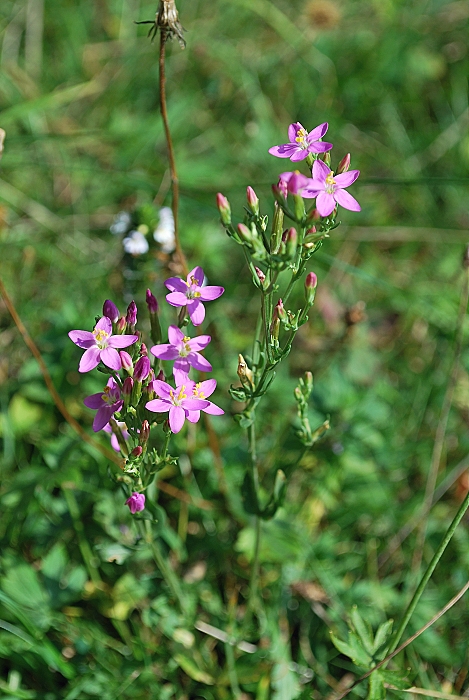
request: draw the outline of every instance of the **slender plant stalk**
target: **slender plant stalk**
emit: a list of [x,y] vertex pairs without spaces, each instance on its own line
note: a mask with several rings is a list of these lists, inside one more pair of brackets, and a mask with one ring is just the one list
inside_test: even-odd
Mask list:
[[160,106],[164,127],[168,151],[172,189],[172,209],[174,221],[174,230],[176,249],[177,255],[185,276],[189,273],[186,259],[181,246],[179,234],[178,221],[179,195],[179,182],[177,173],[174,149],[168,119],[166,98],[165,52],[167,37],[167,32],[161,28],[160,35],[159,68],[159,90]]
[[227,662],[231,689],[234,700],[239,700],[241,697],[241,693],[237,676],[236,669],[233,647],[229,642],[225,642],[225,651]]
[[454,391],[459,371],[465,318],[467,309],[469,293],[469,268],[465,266],[457,321],[454,354],[451,370],[436,431],[430,468],[428,475],[422,509],[422,517],[417,536],[412,565],[413,572],[419,571],[426,534],[428,515],[435,491],[438,472],[440,465],[449,415],[452,404]]
[[98,588],[102,586],[102,581],[96,563],[96,558],[93,554],[89,544],[85,536],[83,524],[81,519],[78,505],[72,489],[62,484],[62,489],[78,540],[78,545],[87,569],[91,580]]
[[458,602],[469,589],[469,580],[456,595],[427,623],[397,648],[387,655],[385,658],[369,671],[358,679],[345,691],[339,695],[335,696],[334,700],[341,700],[353,690],[358,685],[372,674],[376,670],[377,670],[386,664],[419,637],[424,632],[432,626],[436,622]]

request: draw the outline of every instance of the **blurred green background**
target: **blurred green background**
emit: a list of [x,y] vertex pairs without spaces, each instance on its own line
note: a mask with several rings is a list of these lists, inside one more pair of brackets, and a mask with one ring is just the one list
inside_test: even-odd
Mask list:
[[[167,62],[168,100],[181,187],[181,241],[190,263],[202,265],[211,283],[225,285],[226,295],[209,307],[206,328],[214,339],[207,353],[219,383],[217,398],[228,414],[213,423],[222,453],[217,462],[204,428],[171,446],[186,467],[164,476],[174,486],[214,504],[206,512],[159,492],[158,528],[197,616],[225,630],[232,622],[234,600],[242,606],[253,548],[253,525],[240,506],[239,488],[248,455],[244,435],[229,415],[239,410],[226,391],[236,379],[237,354],[248,353],[258,306],[240,248],[228,240],[219,223],[214,194],[222,190],[242,219],[246,184],[255,187],[263,213],[272,214],[270,186],[287,166],[267,153],[268,147],[285,142],[288,123],[300,121],[309,129],[328,120],[334,165],[348,152],[362,174],[352,191],[363,207],[359,214],[341,210],[342,224],[312,261],[319,280],[317,302],[260,414],[260,451],[265,484],[280,467],[290,478],[285,508],[264,527],[261,555],[264,596],[274,647],[237,658],[240,687],[248,698],[295,699],[301,689],[323,699],[354,666],[331,646],[327,629],[343,632],[348,611],[355,603],[372,625],[401,614],[417,581],[414,532],[387,558],[390,540],[421,508],[437,425],[453,361],[464,247],[469,240],[468,2],[373,0],[181,0],[178,5],[187,40],[186,50],[170,45]],[[166,149],[158,105],[157,47],[133,21],[152,19],[157,6],[146,0],[2,0],[1,7],[0,125],[7,133],[0,175],[1,277],[45,359],[56,386],[73,416],[90,431],[92,417],[81,401],[102,386],[99,377],[77,374],[79,354],[66,335],[71,328],[90,328],[106,297],[122,308],[135,297],[145,327],[144,291],[149,285],[161,301],[172,263],[150,239],[150,252],[137,260],[124,254],[120,239],[108,231],[116,213],[124,209],[157,218],[158,205],[169,203]],[[146,552],[138,546],[130,517],[99,453],[78,439],[55,408],[34,362],[0,299],[0,434],[2,445],[0,495],[0,690],[2,697],[54,699],[124,698],[230,698],[229,676],[213,639],[183,627]],[[460,696],[468,686],[467,604],[462,602],[399,657],[412,685]],[[466,331],[438,479],[449,487],[430,513],[422,561],[428,563],[468,486],[464,465],[469,448],[469,356]],[[467,580],[469,560],[467,522],[459,528],[409,626],[409,634],[426,622]],[[323,441],[298,464],[302,449],[294,433],[293,386],[306,369],[316,376],[310,419],[314,426],[330,415],[332,427]]]

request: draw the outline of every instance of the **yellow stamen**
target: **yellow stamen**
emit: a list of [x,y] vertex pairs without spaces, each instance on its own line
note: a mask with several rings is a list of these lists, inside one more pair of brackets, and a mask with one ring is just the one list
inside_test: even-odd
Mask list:
[[295,139],[297,143],[301,144],[305,143],[308,133],[304,128],[300,128]]

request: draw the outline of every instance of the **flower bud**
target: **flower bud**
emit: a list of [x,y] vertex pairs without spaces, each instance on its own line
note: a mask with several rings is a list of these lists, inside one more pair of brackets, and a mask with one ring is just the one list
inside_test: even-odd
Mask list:
[[143,342],[140,347],[140,356],[148,356],[148,352],[147,347]]
[[280,322],[279,318],[274,316],[271,324],[270,333],[272,337],[276,340],[278,340],[279,336],[280,328]]
[[240,223],[237,227],[239,238],[240,238],[242,242],[246,243],[251,244],[253,239],[252,231],[244,224]]
[[231,210],[230,205],[226,197],[220,193],[217,193],[217,205],[223,225],[228,226],[231,224]]
[[122,367],[131,377],[133,374],[133,362],[131,356],[125,351],[120,351],[119,354],[121,361]]
[[161,369],[158,374],[156,378],[157,380],[161,381],[165,381],[165,376],[163,370]]
[[264,284],[265,280],[265,275],[263,271],[259,268],[256,265],[255,267],[256,273],[259,280],[261,284],[261,286]]
[[132,300],[127,309],[126,320],[127,328],[133,330],[136,324],[137,320],[137,307],[135,301]]
[[124,401],[124,405],[126,408],[129,406],[132,393],[134,385],[134,381],[131,377],[127,377],[124,381],[122,388],[122,394]]
[[317,276],[313,271],[307,274],[305,281],[305,296],[307,304],[311,306],[313,304],[315,296],[315,290],[317,286]]
[[291,227],[286,233],[285,237],[284,237],[286,253],[287,257],[291,259],[295,256],[297,248],[298,239],[297,232],[295,228]]
[[339,174],[347,172],[350,168],[351,160],[350,154],[347,154],[340,162],[337,168],[336,174]]
[[279,299],[275,307],[274,306],[273,319],[277,318],[284,323],[287,319],[287,314],[285,309],[283,303],[282,299]]
[[306,370],[305,374],[304,383],[309,396],[311,394],[313,387],[313,376],[311,372]]
[[320,157],[323,162],[329,167],[330,167],[331,161],[331,156],[330,152],[324,152]]
[[259,214],[259,200],[255,192],[252,187],[248,186],[246,191],[247,197],[248,206],[251,212],[255,215]]
[[140,457],[143,451],[143,448],[139,445],[138,444],[131,452],[131,456],[136,457]]
[[131,496],[126,500],[125,505],[128,505],[131,513],[134,514],[137,512],[143,511],[145,507],[145,495],[137,492],[133,492]]
[[123,315],[122,317],[120,317],[116,324],[116,330],[117,334],[122,334],[125,332],[126,326],[126,319]]
[[253,374],[251,370],[247,365],[243,357],[240,353],[238,356],[238,364],[237,373],[239,378],[243,384],[249,384],[252,388],[254,387]]
[[150,433],[150,425],[148,420],[144,420],[140,429],[139,440],[139,444],[142,446],[146,445],[148,441]]
[[274,212],[271,237],[270,244],[271,253],[277,253],[279,249],[283,230],[284,214],[283,210],[276,201],[274,204]]
[[148,376],[150,371],[150,361],[147,356],[143,356],[138,359],[135,365],[133,377],[135,382],[139,382],[140,383],[144,381]]
[[146,294],[146,301],[148,308],[150,314],[156,314],[158,311],[158,303],[156,298],[152,293],[150,289],[147,289]]
[[285,200],[287,196],[287,191],[286,186],[284,186],[279,183],[279,185],[272,185],[272,192],[277,203],[281,205],[285,203]]
[[112,323],[116,323],[118,321],[120,314],[118,309],[114,303],[110,300],[106,300],[103,305],[103,316],[104,316],[110,319]]
[[294,390],[294,394],[295,398],[297,401],[301,401],[303,399],[303,395],[300,388],[298,387],[297,386]]

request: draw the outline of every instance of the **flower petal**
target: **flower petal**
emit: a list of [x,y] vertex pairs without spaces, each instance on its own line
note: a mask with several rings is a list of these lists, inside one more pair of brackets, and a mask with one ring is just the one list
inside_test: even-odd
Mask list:
[[336,202],[334,196],[325,192],[321,192],[317,197],[316,202],[316,208],[320,215],[324,217],[329,216],[335,208]]
[[361,172],[358,170],[352,170],[347,172],[339,174],[334,176],[335,181],[340,188],[344,188],[350,186],[354,182],[355,182]]
[[174,391],[172,387],[167,383],[160,380],[153,380],[152,387],[159,397],[166,398],[170,396],[171,391]]
[[330,168],[327,166],[320,160],[315,160],[313,164],[312,171],[313,180],[318,180],[323,183],[323,187],[325,181],[327,177],[331,172]]
[[186,374],[188,374],[190,370],[190,359],[189,361],[190,353],[189,356],[185,357],[177,357],[179,358],[175,360],[173,372],[175,368],[176,369],[185,373]]
[[[170,325],[168,329],[168,338],[171,345],[178,347],[180,347],[185,336],[185,334],[178,327],[174,325]],[[186,302],[187,304],[187,297]]]
[[172,406],[169,410],[169,422],[172,433],[178,433],[183,427],[186,415],[184,409],[180,406]]
[[109,338],[108,343],[108,347],[115,348],[124,348],[129,346],[135,343],[138,339],[138,335],[114,335]]
[[288,136],[290,143],[295,143],[295,140],[300,130],[304,130],[304,127],[298,122],[289,125],[288,130]]
[[319,125],[309,132],[308,137],[308,142],[310,143],[319,139],[324,136],[328,129],[328,123],[326,122]]
[[93,431],[97,432],[104,428],[104,427],[109,421],[116,410],[114,406],[102,405],[98,410],[93,422]]
[[189,348],[193,351],[197,352],[205,348],[209,344],[211,340],[211,336],[207,335],[200,335],[188,341]]
[[301,161],[307,158],[309,154],[307,149],[298,149],[297,152],[293,153],[293,154],[290,159],[292,162],[296,162]]
[[164,284],[171,291],[177,291],[185,294],[188,288],[186,282],[180,278],[176,277],[173,277],[166,280]]
[[173,368],[173,373],[175,380],[176,386],[180,386],[184,384],[186,384],[191,381],[187,372],[178,368],[174,365]]
[[188,304],[188,312],[192,322],[194,326],[198,326],[202,324],[204,320],[205,316],[205,309],[202,303],[195,299],[192,303]]
[[86,397],[83,401],[84,405],[92,409],[99,409],[104,402],[102,398],[104,392],[100,392]]
[[179,357],[179,353],[178,349],[168,343],[163,343],[160,345],[154,345],[150,350],[151,354],[161,360],[174,360]]
[[337,189],[334,194],[335,200],[343,207],[349,210],[354,211],[360,211],[361,208],[357,200],[352,197],[349,193],[342,189]]
[[169,304],[173,306],[179,307],[187,305],[188,300],[186,295],[179,291],[175,291],[166,295],[166,299]]
[[101,330],[110,335],[112,331],[112,323],[111,321],[108,317],[104,316],[103,317],[99,319],[95,326],[95,330]]
[[[191,366],[200,371],[207,372],[212,371],[212,366],[203,356],[196,352],[192,352],[187,356],[187,360]],[[178,369],[184,369],[179,364],[178,365]]]
[[204,381],[197,384],[198,393],[203,393],[204,397],[208,397],[215,391],[217,383],[216,379],[209,379]]
[[269,153],[277,157],[284,158],[290,158],[292,154],[299,148],[294,144],[282,144],[284,145],[275,146],[269,149]]
[[205,286],[200,291],[200,297],[199,297],[201,301],[208,301],[216,299],[222,295],[225,291],[223,287],[219,286]]
[[188,274],[187,280],[188,284],[192,284],[192,278],[194,278],[197,282],[199,286],[202,286],[205,277],[203,269],[199,266],[197,266],[191,270]]
[[210,403],[209,401],[198,399],[188,399],[181,400],[181,406],[188,410],[202,410],[208,407]]
[[213,403],[209,401],[209,405],[207,408],[203,409],[205,413],[212,415],[223,415],[224,413],[223,409],[222,409]]
[[73,330],[68,333],[68,335],[73,342],[78,346],[84,349],[87,349],[97,344],[95,337],[92,332],[79,330]]
[[195,423],[199,421],[200,417],[200,410],[198,411],[187,411],[186,416],[187,420],[191,422],[191,423]]
[[101,351],[101,359],[104,364],[110,368],[116,371],[120,370],[122,366],[121,360],[118,351],[111,347],[109,347]]
[[165,412],[170,409],[172,405],[169,401],[161,399],[154,399],[146,403],[145,407],[149,410],[153,412]]
[[92,370],[99,364],[101,351],[98,347],[91,347],[85,351],[80,361],[79,366],[79,373],[87,372]]
[[308,147],[309,152],[314,153],[321,153],[326,152],[332,149],[333,148],[333,144],[326,142],[315,142]]

